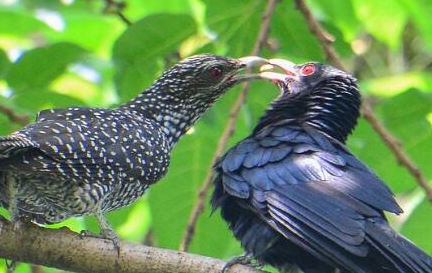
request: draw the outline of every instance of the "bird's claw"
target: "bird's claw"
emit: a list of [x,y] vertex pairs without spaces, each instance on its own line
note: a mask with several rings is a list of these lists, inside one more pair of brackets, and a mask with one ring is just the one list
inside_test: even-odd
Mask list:
[[102,229],[101,232],[101,236],[104,238],[112,241],[114,248],[114,249],[117,253],[118,258],[120,256],[120,252],[119,241],[120,241],[117,235],[113,230],[109,229]]
[[12,260],[5,259],[6,267],[7,271],[5,272],[10,273],[11,273],[15,270],[17,262],[16,264],[16,261]]
[[120,250],[119,241],[120,241],[117,235],[114,231],[107,229],[102,229],[100,234],[95,234],[87,230],[81,230],[79,236],[80,234],[81,239],[83,239],[86,237],[97,238],[102,239],[106,239],[111,241],[113,245],[114,249],[117,253],[118,258],[120,255]]
[[19,231],[22,227],[23,226],[23,222],[20,220],[16,220],[18,221],[14,221],[11,223],[12,229],[15,232]]
[[262,264],[255,260],[254,256],[250,253],[245,253],[239,256],[236,256],[227,261],[221,271],[221,273],[225,273],[229,268],[237,264],[240,264],[250,266],[254,268],[257,268],[262,267]]

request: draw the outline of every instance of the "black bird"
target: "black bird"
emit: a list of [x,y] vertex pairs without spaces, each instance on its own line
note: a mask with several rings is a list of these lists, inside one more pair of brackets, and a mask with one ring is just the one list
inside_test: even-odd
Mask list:
[[264,72],[281,87],[283,92],[271,105],[259,122],[252,134],[227,152],[216,165],[215,190],[212,197],[213,209],[220,208],[222,216],[249,256],[254,257],[259,263],[272,265],[285,273],[296,268],[309,273],[432,273],[432,258],[390,227],[384,215],[384,211],[398,214],[402,212],[395,200],[392,192],[375,173],[354,156],[345,145],[345,141],[355,126],[360,112],[361,97],[355,79],[350,75],[333,67],[315,62],[298,65],[279,59],[269,60],[286,71],[284,75]]
[[237,74],[245,68],[266,62],[260,57],[249,57],[234,59],[208,54],[187,58],[166,71],[153,85],[137,97],[115,109],[87,108],[80,107],[74,108],[45,110],[39,113],[35,123],[29,125],[11,135],[0,137],[0,205],[9,209],[11,221],[16,222],[23,216],[37,223],[48,224],[60,222],[70,217],[88,215],[95,215],[99,223],[102,237],[111,239],[117,248],[118,238],[104,215],[107,212],[129,205],[144,194],[145,190],[164,176],[168,168],[171,150],[180,138],[227,89],[242,81],[255,78],[253,74]]

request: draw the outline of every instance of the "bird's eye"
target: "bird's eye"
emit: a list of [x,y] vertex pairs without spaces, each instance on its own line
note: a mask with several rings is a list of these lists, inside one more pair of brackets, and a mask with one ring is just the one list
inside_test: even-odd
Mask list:
[[215,79],[218,79],[222,77],[223,73],[222,69],[218,67],[211,67],[209,71],[211,77]]
[[315,71],[315,66],[313,64],[309,64],[304,66],[303,66],[300,71],[303,76],[307,76],[313,74]]

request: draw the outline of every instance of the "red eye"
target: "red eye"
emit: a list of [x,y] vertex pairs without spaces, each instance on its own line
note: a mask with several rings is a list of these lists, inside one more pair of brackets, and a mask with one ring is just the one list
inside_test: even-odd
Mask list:
[[304,66],[303,66],[300,71],[303,76],[307,76],[313,74],[315,70],[315,66],[313,64],[309,64]]
[[211,77],[215,79],[217,79],[221,77],[223,73],[221,69],[217,67],[212,67],[209,72]]

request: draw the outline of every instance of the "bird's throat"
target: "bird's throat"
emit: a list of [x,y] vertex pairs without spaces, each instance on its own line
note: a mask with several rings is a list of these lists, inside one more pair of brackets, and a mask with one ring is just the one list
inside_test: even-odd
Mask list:
[[306,125],[311,126],[325,134],[344,143],[349,135],[357,124],[357,120],[360,114],[360,109],[361,101],[360,94],[354,81],[350,79],[328,79],[312,90],[283,95],[273,102],[270,108],[260,121],[259,125],[256,127],[255,131],[259,130],[264,127],[283,120],[292,120],[293,124],[298,125]]

